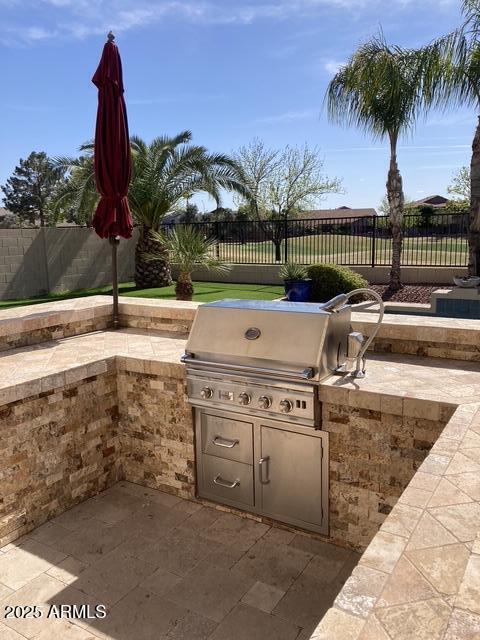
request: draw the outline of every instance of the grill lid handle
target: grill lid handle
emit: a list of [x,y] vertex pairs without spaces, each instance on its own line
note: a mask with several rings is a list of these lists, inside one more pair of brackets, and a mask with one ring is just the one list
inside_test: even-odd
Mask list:
[[239,365],[228,363],[222,363],[203,360],[195,358],[194,354],[186,352],[181,358],[181,362],[187,364],[194,366],[203,367],[255,374],[267,375],[286,378],[295,378],[303,380],[311,380],[316,373],[312,367],[308,367],[300,371],[298,370],[293,371],[289,370],[275,369],[259,367],[255,367],[244,365]]

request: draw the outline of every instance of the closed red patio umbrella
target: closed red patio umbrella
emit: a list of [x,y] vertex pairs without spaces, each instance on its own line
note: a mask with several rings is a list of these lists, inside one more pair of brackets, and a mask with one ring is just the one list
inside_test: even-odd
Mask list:
[[131,238],[133,225],[127,197],[131,173],[131,157],[126,107],[123,95],[124,91],[121,60],[118,49],[114,41],[114,36],[111,31],[108,36],[108,42],[104,45],[101,61],[91,81],[98,87],[98,104],[95,135],[94,160],[96,188],[101,197],[93,219],[93,226],[97,234],[102,238],[109,238],[112,248],[112,277],[114,305],[113,318],[114,327],[118,328],[118,287],[117,250],[120,237]]

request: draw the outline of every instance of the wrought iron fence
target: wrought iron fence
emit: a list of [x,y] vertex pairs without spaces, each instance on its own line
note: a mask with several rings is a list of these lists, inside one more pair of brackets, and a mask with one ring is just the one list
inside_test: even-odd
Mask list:
[[[388,219],[384,215],[358,218],[307,219],[200,222],[192,223],[204,236],[215,240],[214,249],[215,256],[226,262],[240,264],[274,264],[289,261],[304,264],[323,262],[354,266],[383,266],[391,264],[391,252],[392,236]],[[407,266],[466,266],[468,261],[468,214],[435,213],[430,215],[408,214],[403,217],[403,246],[402,265]],[[179,223],[164,225],[167,232]]]

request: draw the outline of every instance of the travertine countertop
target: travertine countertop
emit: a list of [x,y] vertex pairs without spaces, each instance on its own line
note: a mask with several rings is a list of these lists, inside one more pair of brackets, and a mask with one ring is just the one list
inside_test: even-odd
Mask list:
[[[185,349],[186,339],[172,338],[170,334],[130,328],[113,331],[100,331],[5,351],[0,354],[0,403],[9,402],[3,394],[10,388],[44,379],[42,389],[46,391],[49,377],[56,375],[51,381],[57,387],[59,383],[58,376],[64,373],[67,377],[93,374],[95,367],[100,370],[102,362],[113,358],[128,359],[131,366],[136,361],[137,368],[160,364],[170,365],[177,368],[180,375],[184,369],[179,360]],[[321,396],[336,402],[346,400],[349,393],[369,405],[364,408],[372,408],[380,402],[380,396],[394,397],[408,404],[410,400],[432,401],[456,406],[463,403],[473,402],[480,398],[480,364],[452,360],[396,355],[371,354],[367,361],[367,376],[361,380],[350,377],[332,376],[321,384]]]
[[184,368],[180,361],[180,356],[184,352],[186,340],[138,329],[123,329],[116,331],[100,331],[0,352],[0,405],[11,402],[103,372],[118,365],[128,366],[130,370],[141,371],[164,372],[172,377],[183,377]]

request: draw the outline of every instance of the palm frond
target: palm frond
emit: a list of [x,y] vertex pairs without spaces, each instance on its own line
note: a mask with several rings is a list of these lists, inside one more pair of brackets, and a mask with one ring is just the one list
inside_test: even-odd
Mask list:
[[[206,192],[220,204],[222,190],[232,190],[246,195],[247,190],[241,171],[233,159],[224,154],[209,154],[205,147],[191,144],[191,132],[186,130],[173,137],[165,136],[156,137],[149,145],[138,136],[132,136],[131,145],[133,170],[129,193],[130,208],[137,222],[149,228],[157,229],[165,216],[176,209],[183,199],[199,192]],[[81,209],[85,215],[95,206],[98,200],[94,179],[93,146],[90,142],[82,146],[84,153],[79,158],[57,157],[54,162],[55,166],[69,174],[68,185],[58,196],[63,203],[69,201],[75,209]]]
[[329,118],[334,122],[360,128],[375,138],[395,137],[412,130],[419,116],[426,111],[426,103],[423,99],[421,90],[422,74],[421,60],[416,52],[388,45],[381,34],[360,46],[345,66],[340,69],[329,84],[325,98]]

